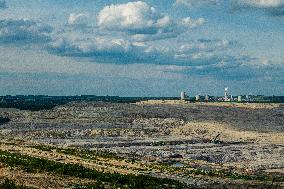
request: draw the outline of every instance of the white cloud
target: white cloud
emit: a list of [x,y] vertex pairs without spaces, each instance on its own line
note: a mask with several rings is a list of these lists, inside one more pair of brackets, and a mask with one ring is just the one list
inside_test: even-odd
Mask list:
[[136,34],[131,36],[131,39],[138,42],[142,42],[151,41],[167,39],[172,38],[176,38],[180,33],[179,31],[175,31],[175,32],[164,33],[150,34]]
[[220,2],[220,0],[176,0],[176,3],[174,4],[182,6],[186,6],[190,8],[198,6],[209,5],[218,5]]
[[280,16],[284,15],[284,0],[235,0],[234,2],[233,0],[233,5],[238,8],[248,8],[246,7],[252,8],[261,9],[266,11],[272,15],[276,16]]
[[147,43],[142,42],[132,41],[130,39],[126,38],[106,36],[96,36],[92,37],[82,36],[74,36],[68,35],[66,36],[57,36],[50,45],[49,49],[52,52],[59,55],[65,56],[88,57],[100,61],[105,61],[114,63],[117,62],[127,63],[129,62],[133,63],[142,62],[147,62],[151,61],[155,64],[156,61],[169,58],[171,56],[172,58],[172,53],[169,53],[169,48],[163,47],[164,48],[154,46]]
[[77,14],[73,13],[71,14],[70,15],[68,20],[68,24],[71,25],[86,25],[87,23],[88,16],[86,14],[82,13]]
[[157,20],[156,26],[160,28],[167,27],[171,24],[171,21],[169,16],[165,16]]
[[189,52],[202,51],[211,52],[209,51],[223,50],[229,47],[230,43],[229,41],[224,39],[222,40],[217,39],[215,40],[209,40],[201,39],[203,40],[191,41],[187,42],[186,44],[181,46],[180,51],[181,52]]
[[139,1],[135,2],[131,2],[124,4],[112,5],[104,7],[99,13],[97,19],[98,26],[105,29],[116,30],[130,31],[134,31],[138,33],[155,33],[159,30],[165,30],[171,25],[171,21],[169,16],[162,15],[158,13],[155,8],[150,6],[145,2]]
[[[198,27],[202,25],[206,22],[204,18],[201,18],[193,19],[189,17],[185,17],[187,18],[184,18],[180,21],[176,23],[172,22],[172,26],[174,26],[167,32],[162,31],[164,30],[158,30],[157,33],[151,34],[140,34],[140,33],[132,35],[131,38],[132,39],[136,41],[151,41],[167,39],[171,38],[175,38],[181,34],[188,31],[190,29],[192,29]],[[169,19],[165,19],[162,23],[167,21]]]
[[181,21],[175,21],[170,18],[170,16],[161,14],[153,7],[149,6],[146,2],[139,1],[135,2],[129,2],[125,4],[119,4],[107,6],[100,11],[97,16],[97,27],[88,27],[88,32],[86,32],[86,27],[80,27],[87,25],[87,21],[89,16],[83,13],[77,14],[72,13],[69,17],[68,24],[78,26],[79,29],[84,29],[85,31],[79,30],[86,33],[81,33],[81,35],[85,35],[87,33],[92,33],[96,36],[101,34],[112,33],[113,37],[121,35],[125,37],[126,36],[132,41],[144,42],[147,41],[161,40],[169,38],[174,38],[182,33],[199,26],[205,23],[205,19],[203,18],[193,19],[189,18],[185,18]]
[[106,57],[111,56],[115,56],[115,54],[119,54],[120,55],[129,53],[133,51],[135,47],[131,42],[125,39],[119,38],[112,38],[105,36],[99,36],[92,38],[85,38],[75,37],[73,38],[69,36],[65,37],[59,37],[52,42],[51,45],[51,49],[56,51],[61,54],[65,55],[76,56],[80,56],[93,57],[103,55]]
[[[284,5],[284,0],[233,0],[230,2],[236,3],[240,5],[253,7],[260,8],[276,8],[283,7]],[[222,0],[176,0],[175,4],[178,5],[184,5],[188,7],[194,7],[204,5],[219,5],[223,2],[224,4],[224,1]]]
[[284,6],[284,0],[238,0],[239,3],[245,5],[253,7],[262,8],[276,8]]
[[[284,0],[229,0],[228,3],[232,5],[233,8],[241,9],[244,8],[251,8],[262,9],[275,16],[279,16],[284,15]],[[218,5],[222,5],[226,8],[226,1],[224,0],[176,0],[174,5],[181,6],[185,6],[189,8],[191,8],[203,6]]]
[[19,42],[23,41],[30,42],[39,42],[46,41],[50,40],[48,34],[53,30],[50,26],[30,20],[26,19],[20,19],[18,20],[0,20],[0,42],[5,42],[9,43],[14,42]]
[[196,19],[196,20],[189,17],[185,17],[187,18],[183,18],[181,22],[181,25],[185,26],[189,28],[193,28],[203,25],[205,23],[205,19],[204,18],[200,18]]
[[131,63],[138,63],[140,62],[154,64],[191,66],[216,64],[221,61],[225,51],[231,47],[231,43],[227,40],[208,40],[202,39],[194,41],[177,41],[177,44],[172,46],[167,44],[161,45],[143,39],[144,35],[138,34],[132,38],[120,36],[100,35],[72,35],[63,33],[62,36],[59,36],[51,43],[50,48],[51,52],[63,56],[87,57],[97,61],[128,64]]
[[223,51],[229,48],[230,48],[230,42],[227,40],[199,40],[195,41],[190,41],[183,44],[178,48],[174,56],[177,61],[190,61],[195,65],[200,65],[215,64],[219,63],[223,57],[222,52]]
[[[136,2],[130,2],[125,4],[111,5],[104,8],[100,11],[97,17],[97,23],[98,27],[94,30],[89,32],[81,31],[62,32],[53,41],[50,46],[51,52],[64,56],[87,57],[97,61],[132,63],[137,63],[141,62],[145,63],[169,65],[199,65],[216,63],[216,51],[222,49],[219,46],[225,45],[226,41],[203,40],[194,42],[195,47],[191,47],[188,43],[179,41],[172,46],[164,40],[165,44],[161,45],[152,41],[174,38],[190,29],[203,25],[205,22],[205,18],[200,18],[194,19],[187,17],[179,21],[172,21],[169,16],[159,14],[155,9],[144,2],[140,1]],[[85,16],[84,14],[70,15],[69,22],[73,23],[78,17]]]

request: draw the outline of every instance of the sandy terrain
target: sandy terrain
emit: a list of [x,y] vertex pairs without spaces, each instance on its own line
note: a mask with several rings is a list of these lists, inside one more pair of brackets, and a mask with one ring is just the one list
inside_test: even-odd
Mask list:
[[[112,172],[140,174],[144,174],[175,179],[189,184],[196,187],[207,187],[213,185],[217,188],[240,185],[265,188],[272,183],[264,181],[243,181],[204,174],[200,175],[197,171],[216,171],[221,170],[248,175],[266,175],[270,177],[282,177],[284,170],[284,109],[282,104],[250,104],[228,103],[174,103],[170,102],[151,102],[132,104],[93,103],[72,103],[54,108],[53,110],[33,112],[27,111],[10,111],[4,110],[0,111],[0,116],[11,118],[10,122],[0,126],[1,150],[14,151],[33,156],[61,162],[78,163],[90,168]],[[45,151],[31,147],[42,144],[62,148],[72,147],[78,149],[101,150],[115,153],[123,159],[105,158],[86,159],[73,154],[63,154],[57,151]],[[33,184],[33,180],[38,175],[27,175],[19,170],[10,170],[3,166],[0,176],[11,178],[20,182],[27,177],[31,177],[30,182],[24,181],[27,185],[44,186],[49,182],[41,183],[40,178],[38,184]],[[52,188],[57,186],[64,187],[71,183],[53,175],[46,180],[50,180]],[[173,162],[178,163],[178,167],[174,166]],[[281,181],[276,185],[283,186]],[[73,183],[79,181],[75,179]]]

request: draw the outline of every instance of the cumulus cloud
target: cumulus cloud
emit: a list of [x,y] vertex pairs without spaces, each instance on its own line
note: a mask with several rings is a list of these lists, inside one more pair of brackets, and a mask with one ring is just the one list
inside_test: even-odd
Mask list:
[[181,45],[174,56],[177,60],[182,61],[195,61],[199,63],[197,64],[204,64],[202,65],[209,64],[214,64],[218,63],[215,61],[221,60],[223,56],[219,53],[231,47],[231,43],[227,40],[213,40],[199,39],[201,40],[194,41],[190,41],[186,43]]
[[155,33],[165,31],[171,26],[172,22],[169,16],[159,14],[154,7],[149,6],[146,2],[138,1],[136,2],[129,2],[125,4],[112,5],[104,7],[99,13],[97,19],[98,26],[105,29],[114,30],[125,31],[139,33]]
[[186,41],[178,42],[176,46],[159,45],[151,42],[139,41],[133,41],[129,38],[123,38],[106,36],[86,37],[78,36],[74,37],[66,36],[60,36],[51,43],[50,47],[50,51],[59,55],[64,56],[86,57],[100,61],[112,63],[138,63],[140,62],[154,64],[188,66],[192,66],[216,64],[222,60],[224,56],[222,52],[232,47],[231,43],[227,40],[208,40],[202,39],[195,41]]
[[71,14],[70,15],[68,20],[68,24],[71,25],[86,25],[88,20],[88,15],[83,13],[75,14],[77,13],[73,13]]
[[[233,9],[237,9],[252,8],[257,9],[264,10],[270,13],[271,15],[278,16],[284,15],[284,0],[231,0],[229,1],[228,1],[232,6]],[[226,5],[224,0],[176,0],[174,5],[181,6],[185,6],[189,8],[212,5],[222,5],[222,3],[225,7]]]
[[189,52],[198,51],[203,51],[210,52],[218,50],[224,50],[229,47],[234,43],[224,39],[213,39],[215,40],[209,39],[198,39],[200,40],[192,41],[187,41],[186,44],[181,46],[180,51],[182,52],[186,52],[191,51]]
[[[95,30],[86,32],[82,30],[78,31],[68,32],[64,31],[55,38],[49,47],[50,52],[65,56],[86,57],[100,61],[112,63],[136,63],[141,62],[146,63],[168,65],[192,66],[216,64],[222,60],[223,56],[220,52],[230,48],[231,42],[224,40],[204,40],[204,39],[192,41],[178,41],[172,46],[167,43],[162,45],[153,41],[158,40],[175,38],[188,30],[202,25],[206,22],[204,18],[200,18],[194,19],[189,16],[178,21],[172,21],[170,17],[166,15],[159,14],[156,9],[148,5],[146,2],[139,1],[137,2],[131,2],[124,4],[112,5],[104,7],[99,13],[97,17],[97,23],[98,27]],[[69,24],[77,23],[77,19],[86,18],[86,14],[71,14],[69,20]]]
[[183,18],[181,22],[181,26],[182,25],[189,28],[193,28],[203,25],[205,23],[205,19],[203,18],[193,19],[189,17],[185,17],[187,18]]
[[122,39],[112,39],[100,37],[83,39],[73,38],[75,39],[64,37],[63,38],[59,38],[54,40],[51,44],[51,48],[52,48],[57,51],[67,55],[71,55],[88,56],[93,56],[101,54],[122,54],[130,51],[132,47],[131,43],[129,41]]
[[[89,57],[90,58],[107,62],[148,62],[154,59],[155,64],[157,59],[164,60],[167,55],[165,48],[159,48],[149,44],[150,43],[155,40],[177,37],[185,28],[193,27],[194,24],[199,25],[192,20],[186,26],[179,23],[174,23],[169,16],[159,14],[155,9],[144,2],[139,1],[137,2],[131,2],[124,4],[112,5],[104,7],[99,13],[97,17],[97,27],[88,27],[88,30],[74,30],[73,27],[61,30],[52,41],[49,46],[49,51],[56,54],[64,56]],[[68,25],[82,26],[81,22],[86,23],[87,16],[82,13],[78,14],[71,14],[68,21]],[[86,27],[78,27],[82,29]]]
[[275,8],[284,6],[284,1],[282,0],[239,0],[239,3],[245,5],[254,7],[263,8]]
[[174,32],[165,33],[149,34],[135,34],[131,36],[131,39],[138,42],[142,42],[153,41],[167,39],[171,38],[175,38],[181,33],[178,31]]
[[168,60],[172,60],[173,54],[168,47],[158,47],[147,43],[141,42],[132,41],[126,38],[113,37],[107,36],[97,36],[93,38],[85,37],[79,37],[61,36],[56,39],[50,44],[49,48],[49,52],[62,56],[81,57],[89,58],[96,61],[101,62],[109,63],[126,64],[143,63],[152,64],[174,64]]
[[50,26],[30,20],[24,19],[14,20],[10,19],[12,20],[0,20],[0,42],[10,43],[15,42],[23,42],[21,41],[30,42],[38,42],[47,41],[50,39],[48,35],[50,33],[51,33],[52,29]]
[[203,18],[193,19],[189,17],[185,18],[180,21],[176,21],[170,18],[170,16],[161,14],[153,7],[152,7],[145,2],[139,1],[135,2],[129,2],[125,4],[119,4],[107,6],[102,9],[99,13],[97,17],[97,26],[101,29],[112,31],[118,31],[126,33],[131,36],[132,39],[139,41],[150,41],[159,40],[176,37],[180,34],[205,23],[205,19]]
[[232,3],[238,8],[255,8],[265,10],[274,15],[283,15],[284,13],[284,0],[236,0]]
[[180,22],[173,23],[173,27],[167,32],[165,32],[160,30],[156,33],[152,34],[153,33],[147,34],[140,34],[140,33],[131,35],[131,38],[136,41],[151,41],[167,39],[171,38],[175,38],[179,36],[181,34],[190,30],[198,27],[206,23],[206,20],[203,18],[191,19],[193,18],[187,17],[179,21]]
[[220,4],[220,0],[176,0],[175,4],[178,5],[182,6],[186,6],[190,8],[198,6],[209,5],[216,5]]
[[100,62],[125,64],[126,63],[135,63],[148,60],[148,57],[151,56],[155,52],[146,52],[147,47],[144,43],[132,42],[127,39],[123,38],[118,38],[120,37],[115,38],[108,36],[98,36],[90,38],[88,37],[75,37],[73,38],[69,36],[62,36],[64,37],[59,37],[52,42],[49,47],[49,51],[58,55],[65,56],[82,57],[86,57]]
[[[259,64],[261,59],[248,56],[224,56],[221,61],[219,61],[215,64],[207,65],[203,65],[192,67],[187,68],[181,71],[182,73],[192,75],[203,76],[210,77],[211,76],[220,80],[229,81],[247,81],[253,79],[258,79],[262,80],[266,77],[271,77],[275,78],[279,76],[275,75],[271,75],[272,71],[274,74],[279,73],[279,68],[283,73],[283,67],[276,66],[268,64],[267,65]],[[268,69],[271,72],[267,72]]]

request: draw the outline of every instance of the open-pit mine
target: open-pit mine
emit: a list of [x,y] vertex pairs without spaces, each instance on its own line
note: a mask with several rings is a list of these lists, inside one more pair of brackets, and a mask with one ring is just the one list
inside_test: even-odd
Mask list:
[[3,121],[0,126],[0,185],[13,185],[24,188],[56,189],[61,188],[274,188],[284,188],[284,104],[238,103],[174,103],[163,101],[147,101],[149,102],[125,103],[95,102],[71,102],[64,105],[60,105],[48,110],[33,111],[4,108],[0,109],[0,116]]

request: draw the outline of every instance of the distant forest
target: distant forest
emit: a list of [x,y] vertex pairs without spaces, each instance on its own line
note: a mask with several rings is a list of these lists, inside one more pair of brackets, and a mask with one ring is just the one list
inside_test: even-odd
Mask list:
[[176,100],[179,98],[163,97],[165,98],[145,97],[130,97],[108,96],[96,96],[92,95],[70,96],[45,96],[41,95],[37,96],[31,95],[24,96],[24,95],[11,96],[7,95],[9,96],[0,96],[0,108],[14,108],[22,110],[32,110],[30,111],[48,110],[54,108],[55,106],[62,105],[66,104],[70,102],[78,102],[83,101],[92,102],[101,101],[105,102],[122,103],[133,103],[145,100],[153,100],[157,99],[170,100]]
[[[133,103],[141,101],[150,100],[178,100],[180,97],[130,97],[108,96],[82,95],[80,96],[61,96],[29,95],[22,95],[12,96],[8,95],[6,96],[0,96],[0,108],[14,108],[22,110],[28,110],[32,111],[47,110],[51,109],[59,105],[63,105],[70,102],[78,102],[83,101],[92,102],[101,101],[105,102],[122,103]],[[266,103],[284,103],[284,96],[255,96],[252,102],[257,103],[257,102]],[[209,101],[215,102],[218,97],[211,96]],[[194,98],[191,98],[190,101],[194,102]]]

